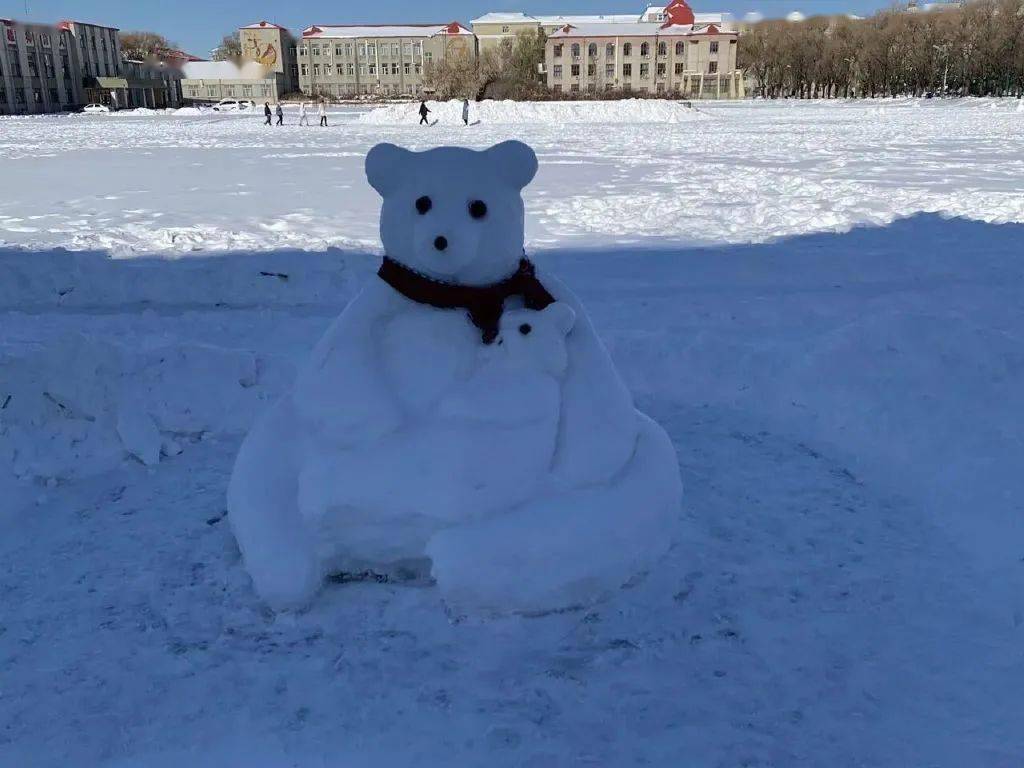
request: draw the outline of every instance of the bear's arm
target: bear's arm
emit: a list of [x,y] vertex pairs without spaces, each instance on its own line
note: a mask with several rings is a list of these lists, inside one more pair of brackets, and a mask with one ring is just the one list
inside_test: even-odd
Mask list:
[[631,394],[621,379],[607,350],[598,337],[582,304],[572,292],[548,271],[538,268],[538,277],[555,299],[572,307],[576,315],[575,325],[567,338],[567,347],[569,362],[562,388],[561,415],[556,456],[553,472],[571,486],[577,487],[606,481],[624,467],[633,452],[638,434],[639,422]]
[[382,374],[380,356],[380,340],[386,324],[396,311],[396,303],[385,283],[373,278],[331,325],[315,347],[309,361],[299,375],[293,394],[296,410],[307,431],[337,445],[352,445],[388,434],[402,424],[401,411]]

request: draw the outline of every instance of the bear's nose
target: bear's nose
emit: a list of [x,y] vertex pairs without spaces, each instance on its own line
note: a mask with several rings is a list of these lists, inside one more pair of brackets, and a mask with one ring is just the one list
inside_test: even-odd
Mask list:
[[438,251],[443,251],[448,247],[448,242],[446,238],[442,236],[437,236],[434,241],[434,246]]

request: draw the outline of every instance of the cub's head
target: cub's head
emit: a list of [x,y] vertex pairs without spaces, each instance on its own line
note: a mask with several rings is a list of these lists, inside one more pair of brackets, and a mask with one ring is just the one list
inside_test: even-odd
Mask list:
[[566,339],[575,322],[575,311],[565,303],[557,302],[540,311],[516,309],[504,312],[499,325],[498,348],[513,365],[560,376],[565,372],[568,362]]
[[534,178],[538,161],[532,149],[519,141],[506,141],[482,152],[449,146],[416,153],[387,143],[375,146],[366,157],[367,180],[383,198],[380,229],[385,252],[391,258],[415,270],[444,281],[478,285],[499,281],[515,271],[523,254],[524,210],[520,191]]

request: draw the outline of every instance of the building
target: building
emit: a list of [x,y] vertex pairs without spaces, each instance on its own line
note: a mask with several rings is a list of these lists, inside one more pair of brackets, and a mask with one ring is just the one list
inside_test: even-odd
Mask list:
[[421,95],[424,91],[425,70],[432,64],[453,56],[476,57],[476,38],[470,30],[457,22],[445,24],[373,25],[316,25],[304,30],[298,53],[300,90],[306,95],[348,98],[364,95]]
[[63,21],[54,25],[17,22],[0,18],[3,40],[0,49],[0,114],[29,114],[76,110],[89,103],[102,103],[112,108],[177,106],[180,102],[179,72],[172,62],[126,62],[122,57],[117,28],[72,21]]
[[[502,40],[515,38],[519,33],[541,31],[550,36],[566,25],[611,24],[664,23],[667,19],[665,5],[651,5],[640,14],[560,15],[530,15],[520,12],[506,12],[488,13],[472,21],[471,26],[478,39],[481,52],[499,45]],[[721,13],[695,14],[695,24],[714,24],[721,28],[731,25],[731,16]]]
[[185,101],[191,103],[215,103],[225,99],[232,99],[271,102],[278,101],[286,94],[283,73],[268,70],[264,65],[253,61],[245,61],[240,64],[230,61],[197,61],[184,64],[181,86]]
[[267,21],[261,21],[239,28],[239,39],[243,61],[257,62],[265,67],[269,73],[278,74],[278,90],[283,94],[299,91],[299,82],[296,40],[286,28]]
[[74,49],[74,40],[68,31],[57,26],[38,24],[23,24],[7,19],[0,19],[0,27],[3,31],[3,41],[0,47],[0,114],[16,114],[58,112],[74,108],[83,100],[80,76]]
[[736,68],[738,33],[724,25],[699,20],[684,0],[675,0],[662,9],[648,9],[643,20],[634,22],[568,23],[548,36],[544,66],[549,89],[562,93],[592,93],[615,90],[645,95],[674,95],[696,98],[743,98],[745,91],[742,72]]

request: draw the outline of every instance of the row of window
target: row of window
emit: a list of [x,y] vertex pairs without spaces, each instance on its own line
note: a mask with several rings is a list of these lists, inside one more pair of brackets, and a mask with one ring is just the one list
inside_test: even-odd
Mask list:
[[[334,56],[351,58],[355,49],[360,58],[377,56],[379,51],[380,57],[389,57],[398,58],[402,55],[407,58],[418,57],[422,54],[422,42],[409,43],[368,43],[362,42],[357,44],[347,43],[337,43],[333,45]],[[332,47],[330,44],[310,44],[308,50],[312,56],[330,56]],[[298,51],[301,56],[307,56],[307,46],[303,44]]]
[[[664,40],[657,43],[657,56],[668,56],[668,44]],[[595,59],[598,55],[599,45],[593,42],[588,45],[588,56]],[[675,56],[685,55],[685,42],[677,41],[674,46]],[[639,45],[639,56],[650,56],[650,43],[644,42]],[[627,57],[633,55],[633,44],[628,42],[622,45],[622,54]],[[611,58],[615,56],[615,44],[609,42],[605,47],[605,56]],[[562,58],[564,44],[554,44],[553,49],[554,58]],[[577,43],[572,43],[570,49],[572,57],[579,58],[581,51],[581,46]],[[714,54],[719,52],[719,41],[710,41],[710,52]],[[691,44],[698,44],[698,40],[690,40]]]
[[[623,63],[621,67],[621,76],[629,79],[633,74],[633,63]],[[642,62],[639,66],[639,75],[642,80],[650,77],[650,65]],[[604,69],[605,79],[615,78],[616,72],[615,64],[606,64]],[[564,70],[562,65],[554,65],[552,69],[553,79],[558,80],[564,78]],[[674,63],[674,74],[680,76],[686,73],[684,62]],[[718,72],[718,61],[709,61],[707,65],[707,74],[714,74]],[[667,64],[658,62],[656,72],[658,77],[664,77],[667,73]],[[581,73],[581,65],[572,63],[570,70],[570,77],[579,77]],[[587,76],[592,78],[597,76],[597,65],[590,63],[587,67]]]
[[[350,76],[355,76],[356,72],[361,76],[378,76],[378,67],[376,63],[363,63],[355,64],[350,62],[346,64],[339,64],[335,67],[330,64],[313,63],[312,68],[313,77]],[[403,74],[407,76],[422,74],[422,66],[418,63],[405,62],[401,64],[397,62],[381,63],[379,67],[379,74],[383,76],[391,75],[396,76]],[[300,64],[300,73],[302,77],[309,77],[310,67],[306,64]]]
[[[207,86],[205,95],[210,98],[239,98],[270,97],[272,93],[271,85],[263,84],[262,85],[220,86]],[[202,87],[195,85],[188,85],[183,89],[189,98],[200,98]]]
[[[655,92],[661,94],[666,92],[666,88],[665,83],[660,82],[656,84]],[[673,84],[672,91],[681,94],[683,83],[678,81]],[[591,83],[586,85],[586,92],[591,93],[597,92],[597,84]],[[639,94],[648,94],[650,90],[648,86],[641,85],[636,89]],[[575,83],[570,85],[569,91],[573,93],[577,93],[581,90],[580,85]],[[615,90],[616,86],[611,83],[606,83],[603,88],[604,91],[609,92]],[[621,87],[622,91],[628,93],[633,91],[629,83],[624,83]],[[559,84],[552,85],[553,92],[560,93],[563,91],[563,87]],[[691,84],[690,91],[696,91],[699,86]]]

